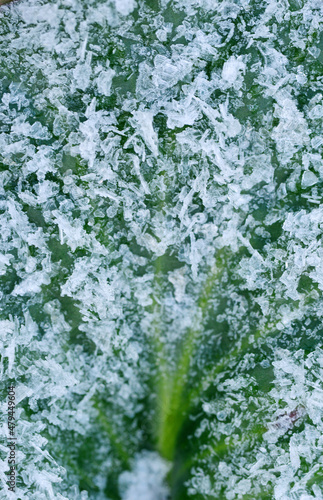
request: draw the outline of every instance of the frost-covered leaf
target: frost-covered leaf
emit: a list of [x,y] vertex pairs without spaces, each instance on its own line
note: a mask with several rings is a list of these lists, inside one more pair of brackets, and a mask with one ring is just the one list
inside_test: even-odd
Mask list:
[[[323,257],[322,248],[323,117],[322,46],[323,4],[317,0],[146,0],[21,0],[0,8],[0,279],[1,283],[0,352],[2,440],[0,448],[1,499],[111,499],[132,500],[239,499],[272,498],[276,500],[322,498],[322,393],[323,389],[322,324]],[[17,497],[7,490],[6,385],[16,384],[17,420]]]

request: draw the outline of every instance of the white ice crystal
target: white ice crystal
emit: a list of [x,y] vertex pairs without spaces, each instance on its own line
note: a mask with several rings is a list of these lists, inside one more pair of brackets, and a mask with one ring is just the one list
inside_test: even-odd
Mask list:
[[305,171],[302,177],[302,186],[305,188],[310,187],[314,185],[318,182],[318,180],[316,176],[313,172],[309,171]]
[[242,75],[246,69],[246,64],[242,61],[242,57],[234,58],[236,57],[232,56],[224,63],[222,71],[222,77],[225,86],[232,86],[234,85],[236,89],[240,88],[242,83]]
[[125,16],[129,15],[134,9],[136,6],[136,1],[134,0],[114,0],[117,11],[121,14]]
[[107,96],[111,95],[111,90],[112,80],[115,74],[114,70],[109,69],[104,71],[100,71],[99,75],[96,79],[96,84],[99,92],[104,95]]
[[140,110],[133,113],[136,124],[139,132],[147,146],[152,152],[156,157],[158,154],[158,138],[156,133],[153,127],[153,113],[148,110]]
[[165,483],[165,478],[170,466],[155,453],[144,452],[136,457],[131,471],[127,471],[122,473],[119,478],[119,486],[122,498],[122,500],[134,500],[138,499],[147,500],[167,500],[169,493],[168,489]]

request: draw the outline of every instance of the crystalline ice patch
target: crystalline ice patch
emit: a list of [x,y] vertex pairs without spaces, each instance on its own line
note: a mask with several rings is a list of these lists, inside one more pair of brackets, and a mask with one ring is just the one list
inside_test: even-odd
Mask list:
[[119,487],[121,494],[123,500],[135,500],[139,498],[143,500],[167,500],[169,493],[168,489],[165,483],[165,477],[169,469],[169,465],[154,453],[145,452],[137,456],[135,460],[131,471],[122,473],[119,478]]

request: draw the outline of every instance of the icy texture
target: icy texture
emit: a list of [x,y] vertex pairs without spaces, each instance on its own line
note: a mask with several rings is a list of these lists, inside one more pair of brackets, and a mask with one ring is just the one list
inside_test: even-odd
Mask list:
[[[1,282],[0,353],[2,436],[0,451],[0,499],[161,499],[249,499],[302,500],[323,498],[322,443],[323,386],[322,331],[323,252],[322,248],[323,120],[323,3],[318,0],[151,0],[54,0],[22,0],[0,8],[0,278]],[[17,394],[18,478],[16,496],[6,490],[6,386],[14,380]]]
[[[203,404],[204,416],[196,435],[199,439],[207,434],[207,447],[199,458],[203,463],[205,468],[210,467],[212,472],[205,476],[197,465],[189,485],[191,495],[201,492],[214,498],[220,498],[225,490],[225,498],[231,499],[244,497],[251,498],[299,499],[322,498],[321,480],[323,444],[322,440],[323,430],[322,412],[323,354],[322,350],[317,348],[306,357],[301,349],[292,354],[288,350],[278,349],[273,363],[275,376],[274,386],[266,397],[255,391],[255,380],[247,377],[243,378],[228,379],[218,385],[218,391],[225,396],[218,401]],[[218,463],[214,471],[213,465],[215,456]],[[226,451],[224,456],[224,444]]]
[[167,500],[168,496],[168,489],[165,483],[165,477],[169,469],[169,465],[164,461],[157,454],[146,452],[144,454],[137,456],[135,462],[131,471],[126,471],[121,474],[119,478],[120,490],[123,500],[132,500],[136,498],[143,500]]

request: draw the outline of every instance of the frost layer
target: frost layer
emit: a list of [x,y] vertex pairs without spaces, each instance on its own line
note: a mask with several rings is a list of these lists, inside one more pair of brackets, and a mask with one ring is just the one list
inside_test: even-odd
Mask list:
[[322,2],[315,0],[177,0],[171,1],[23,0],[0,9],[0,192],[1,366],[2,388],[1,499],[16,498],[6,490],[6,383],[15,381],[17,397],[18,478],[16,496],[22,499],[148,499],[152,489],[161,498],[229,499],[272,498],[276,500],[322,498],[322,325],[323,255],[321,242],[323,218],[322,192],[323,166]]

